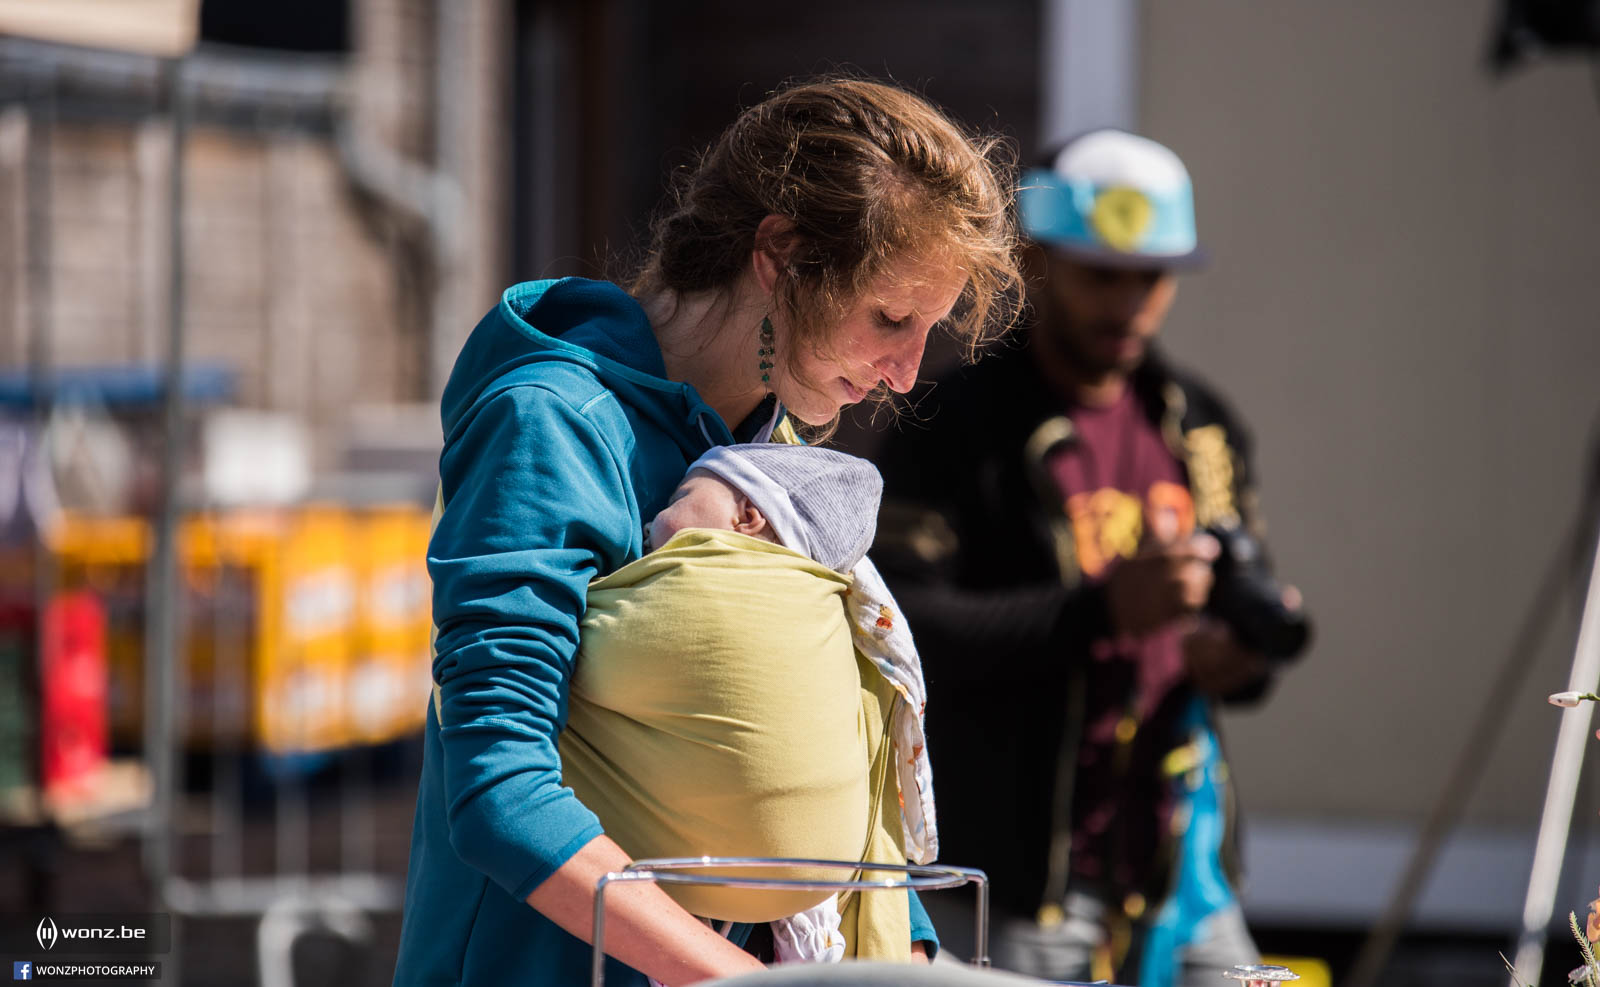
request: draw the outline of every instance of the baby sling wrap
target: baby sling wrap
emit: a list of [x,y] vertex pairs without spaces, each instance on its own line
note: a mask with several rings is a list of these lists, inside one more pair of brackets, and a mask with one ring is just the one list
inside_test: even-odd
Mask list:
[[[658,550],[590,584],[566,726],[559,738],[564,780],[629,856],[772,856],[905,863],[906,857],[889,724],[897,692],[854,646],[843,600],[853,581],[787,548],[732,532],[691,528]],[[903,891],[842,895],[840,907],[848,957],[909,959],[909,914]],[[791,915],[823,901],[830,893],[663,885],[690,912],[708,918],[762,923]],[[844,871],[762,875],[839,879]]]

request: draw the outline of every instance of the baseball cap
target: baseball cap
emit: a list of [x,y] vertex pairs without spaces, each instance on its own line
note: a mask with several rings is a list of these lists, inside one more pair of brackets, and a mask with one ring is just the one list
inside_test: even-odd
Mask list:
[[1206,259],[1196,237],[1192,184],[1187,170],[1175,152],[1152,140],[1117,129],[1101,129],[1077,136],[1047,158],[1048,166],[1029,169],[1023,176],[1018,195],[1021,224],[1026,236],[1044,245],[1098,263],[1121,267],[1197,268]]

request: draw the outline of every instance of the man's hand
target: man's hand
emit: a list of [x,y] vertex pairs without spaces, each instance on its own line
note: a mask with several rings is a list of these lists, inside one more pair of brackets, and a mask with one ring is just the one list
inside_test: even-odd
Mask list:
[[1134,557],[1122,560],[1113,567],[1106,583],[1107,600],[1113,632],[1119,635],[1145,635],[1183,616],[1197,612],[1206,602],[1213,581],[1212,564],[1221,549],[1214,537],[1201,534],[1182,541],[1148,544]]
[[1242,646],[1228,626],[1218,621],[1201,618],[1183,639],[1182,650],[1188,677],[1199,691],[1216,698],[1229,696],[1258,681],[1270,671],[1270,663],[1265,657]]

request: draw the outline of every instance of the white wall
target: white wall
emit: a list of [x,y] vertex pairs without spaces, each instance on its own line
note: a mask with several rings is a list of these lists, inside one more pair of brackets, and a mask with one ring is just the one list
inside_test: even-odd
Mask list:
[[[1600,404],[1600,105],[1586,63],[1569,57],[1493,80],[1483,58],[1497,3],[1487,0],[1328,3],[1324,0],[1145,0],[1141,25],[1140,128],[1177,149],[1195,174],[1201,239],[1214,251],[1214,267],[1185,281],[1166,336],[1173,353],[1221,384],[1254,427],[1279,569],[1303,587],[1320,623],[1317,649],[1261,711],[1228,718],[1228,737],[1247,808],[1258,820],[1417,821],[1428,808],[1577,504],[1585,450]],[[1576,626],[1570,593],[1543,649],[1526,655],[1522,690],[1504,699],[1505,735],[1468,816],[1474,826],[1524,832],[1537,817],[1558,717],[1543,696],[1563,688]],[[1578,823],[1593,822],[1593,796]]]

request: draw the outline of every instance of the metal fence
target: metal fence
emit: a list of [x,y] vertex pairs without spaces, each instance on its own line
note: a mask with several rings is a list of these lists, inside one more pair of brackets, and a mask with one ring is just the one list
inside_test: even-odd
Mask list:
[[[280,299],[306,292],[305,265],[286,262],[285,251],[340,253],[351,235],[377,241],[365,294],[402,276],[382,266],[403,250],[368,223],[342,169],[337,131],[347,78],[337,61],[210,52],[175,61],[0,39],[0,405],[0,554],[0,696],[0,851],[15,859],[27,909],[73,900],[51,875],[79,837],[137,849],[149,909],[174,915],[173,951],[163,959],[169,983],[236,982],[227,973],[185,966],[196,920],[254,919],[256,978],[265,985],[293,984],[295,942],[310,931],[361,944],[372,940],[375,916],[399,912],[402,873],[378,848],[408,834],[416,736],[427,699],[426,507],[426,441],[402,467],[379,474],[343,471],[345,449],[330,452],[319,422],[370,385],[329,372],[275,385],[286,323]],[[231,185],[195,186],[194,163],[210,152],[264,178],[260,193],[229,215]],[[216,477],[215,462],[232,458],[234,488],[306,474],[254,505]],[[375,388],[377,399],[406,397],[407,361],[384,345],[390,383]],[[300,366],[318,366],[316,313],[299,313]],[[101,657],[73,666],[68,639]],[[85,764],[63,767],[49,757],[60,746]]]

